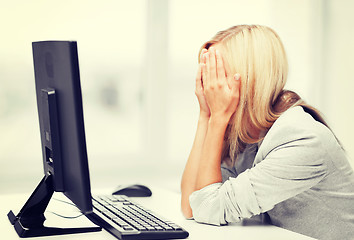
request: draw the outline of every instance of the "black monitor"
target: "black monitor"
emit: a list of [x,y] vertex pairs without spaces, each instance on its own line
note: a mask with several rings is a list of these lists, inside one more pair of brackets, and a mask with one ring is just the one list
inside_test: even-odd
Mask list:
[[54,191],[64,193],[85,215],[92,213],[92,207],[89,172],[85,136],[82,101],[77,46],[76,41],[43,41],[32,43],[38,113],[39,117],[44,173],[44,177],[16,217],[11,210],[8,216],[20,237],[28,237],[97,231],[101,230],[100,227],[65,229],[43,227],[44,218],[44,212]]
[[35,42],[32,44],[35,76],[37,103],[40,125],[40,131],[43,159],[44,173],[53,175],[54,190],[62,192],[78,206],[82,212],[87,212],[92,211],[89,174],[85,136],[83,112],[77,46],[76,42],[58,41],[52,42]]

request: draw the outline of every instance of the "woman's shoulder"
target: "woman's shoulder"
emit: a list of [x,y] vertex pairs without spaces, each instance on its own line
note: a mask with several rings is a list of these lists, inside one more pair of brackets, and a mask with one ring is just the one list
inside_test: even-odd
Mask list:
[[304,128],[311,127],[314,125],[320,124],[324,126],[322,123],[316,121],[310,114],[306,112],[302,106],[295,106],[290,108],[283,113],[281,115],[274,123],[272,127],[272,128],[292,125],[296,127]]
[[265,136],[260,147],[265,154],[271,151],[280,146],[290,143],[299,143],[312,146],[316,145],[320,146],[336,143],[336,139],[331,130],[326,126],[320,122],[317,121],[308,113],[300,106],[296,106],[288,109],[276,120]]
[[267,134],[272,135],[276,133],[277,136],[281,135],[290,137],[298,134],[303,135],[319,135],[331,133],[329,134],[333,135],[330,129],[322,123],[316,120],[300,106],[296,106],[288,109],[275,121],[273,125],[269,130]]

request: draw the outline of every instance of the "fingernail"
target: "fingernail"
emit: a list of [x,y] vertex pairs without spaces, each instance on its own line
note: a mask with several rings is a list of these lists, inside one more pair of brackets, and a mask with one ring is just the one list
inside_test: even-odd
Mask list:
[[234,75],[234,79],[238,81],[240,78],[240,74],[238,73]]

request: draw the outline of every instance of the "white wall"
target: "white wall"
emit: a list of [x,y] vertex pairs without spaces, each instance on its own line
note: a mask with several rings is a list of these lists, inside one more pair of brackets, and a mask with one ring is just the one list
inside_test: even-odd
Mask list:
[[354,29],[353,25],[354,21],[353,13],[354,5],[354,1],[348,0],[335,1],[335,0],[326,1],[324,27],[325,31],[324,34],[325,42],[323,52],[325,57],[323,71],[324,69],[324,75],[322,99],[324,111],[333,130],[344,146],[348,154],[352,160],[352,166],[354,166],[354,143],[353,139],[354,133],[354,74],[353,76],[354,63],[353,59],[354,55]]

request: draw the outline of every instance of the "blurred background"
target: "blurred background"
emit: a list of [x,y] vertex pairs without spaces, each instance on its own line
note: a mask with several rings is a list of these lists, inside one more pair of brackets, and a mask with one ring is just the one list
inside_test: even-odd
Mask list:
[[279,34],[286,48],[290,67],[287,88],[296,91],[308,102],[323,112],[329,124],[342,143],[351,159],[354,159],[353,91],[354,21],[354,1],[350,0],[187,0],[102,0],[98,1],[82,0],[70,1],[24,0],[1,1],[0,16],[1,29],[0,54],[0,193],[31,192],[43,176],[42,159],[34,81],[31,42],[46,40],[77,40],[78,46],[87,146],[92,188],[114,188],[117,184],[128,183],[158,184],[178,191],[180,178],[193,141],[199,109],[194,93],[194,84],[197,67],[197,55],[201,45],[219,31],[238,24],[258,24],[270,26]]

